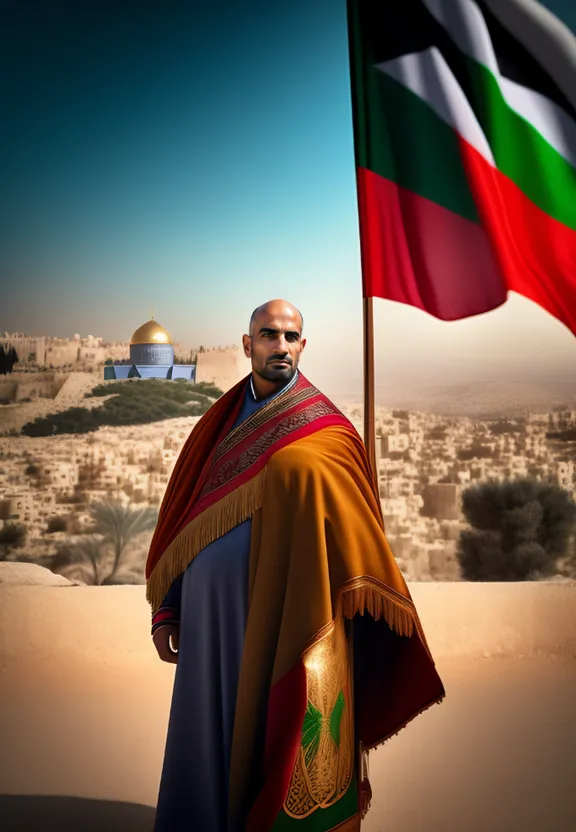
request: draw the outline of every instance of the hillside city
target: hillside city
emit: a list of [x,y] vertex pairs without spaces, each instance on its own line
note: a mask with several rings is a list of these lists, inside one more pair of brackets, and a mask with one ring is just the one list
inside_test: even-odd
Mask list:
[[[63,542],[75,541],[91,528],[94,506],[111,501],[118,505],[158,510],[179,452],[200,416],[184,416],[136,425],[106,426],[85,434],[60,434],[37,437],[22,434],[22,427],[37,418],[76,407],[101,407],[108,397],[90,398],[91,389],[102,383],[105,363],[126,360],[131,342],[106,342],[100,338],[30,338],[23,333],[0,334],[0,349],[17,351],[18,363],[0,381],[0,528],[17,524],[26,529],[26,543],[10,557],[50,565]],[[456,553],[461,532],[469,527],[462,511],[462,492],[471,485],[525,478],[556,485],[576,499],[575,442],[560,439],[553,434],[576,432],[576,405],[568,404],[534,412],[525,409],[483,417],[450,415],[415,409],[376,408],[376,442],[380,496],[388,541],[407,580],[460,580],[462,576]],[[175,345],[173,354],[196,359],[196,378],[225,391],[247,373],[238,346],[188,349]],[[144,557],[151,535],[149,523],[134,554],[130,581],[144,582]],[[333,399],[363,436],[363,404]]]
[[[503,423],[500,434],[494,432],[494,423],[422,413],[377,409],[376,418],[380,493],[388,540],[407,580],[459,580],[459,571],[455,555],[459,532],[466,527],[459,504],[462,490],[471,484],[525,476],[556,483],[576,496],[575,465],[560,445],[545,438],[548,431],[576,422],[576,411],[534,414],[521,421]],[[59,537],[80,533],[89,521],[88,506],[107,498],[138,506],[159,506],[178,454],[198,417],[172,419],[148,425],[103,428],[86,436],[66,435],[43,438],[0,436],[0,516],[6,521],[24,524],[28,531],[26,550],[28,557],[49,558]],[[359,405],[349,404],[340,407],[362,434],[362,413]],[[48,533],[50,521],[57,516],[65,519],[65,531]]]

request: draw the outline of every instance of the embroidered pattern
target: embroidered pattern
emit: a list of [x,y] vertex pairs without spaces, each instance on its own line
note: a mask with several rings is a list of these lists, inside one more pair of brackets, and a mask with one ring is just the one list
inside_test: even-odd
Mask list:
[[308,694],[308,706],[304,721],[301,742],[284,808],[289,816],[300,819],[308,816],[319,808],[326,808],[341,798],[349,787],[353,775],[354,763],[354,747],[352,693],[350,653],[351,647],[342,617],[338,617],[333,628],[304,656]]
[[257,438],[246,450],[237,457],[232,457],[213,469],[203,490],[202,497],[219,487],[244,471],[259,460],[264,453],[280,440],[296,430],[303,427],[321,416],[330,415],[335,411],[323,402],[317,402],[302,410],[292,414]]
[[288,387],[277,396],[260,408],[226,436],[221,442],[214,455],[214,462],[218,461],[221,457],[246,440],[251,434],[270,420],[284,411],[300,404],[315,396],[321,395],[318,390],[299,376],[296,384],[292,387]]

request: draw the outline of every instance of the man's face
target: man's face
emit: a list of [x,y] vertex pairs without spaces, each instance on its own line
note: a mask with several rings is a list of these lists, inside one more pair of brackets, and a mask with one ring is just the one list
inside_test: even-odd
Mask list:
[[246,355],[251,358],[253,372],[273,383],[284,384],[291,380],[297,369],[301,353],[307,341],[301,338],[301,320],[298,314],[289,310],[284,310],[277,313],[260,312],[254,319],[250,335],[243,336],[243,344]]

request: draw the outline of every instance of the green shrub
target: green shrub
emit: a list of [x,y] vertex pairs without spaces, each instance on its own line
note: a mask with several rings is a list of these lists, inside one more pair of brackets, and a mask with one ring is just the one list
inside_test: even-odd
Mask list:
[[472,530],[462,531],[457,556],[465,581],[514,581],[527,580],[556,574],[558,558],[566,556],[576,521],[576,504],[569,493],[558,486],[523,478],[501,483],[486,483],[468,488],[462,493],[462,510]]
[[168,380],[146,379],[136,379],[96,385],[89,395],[96,397],[111,396],[101,406],[93,409],[83,408],[74,408],[55,414],[39,418],[23,426],[22,433],[32,437],[49,436],[57,434],[82,434],[97,430],[101,426],[124,426],[150,423],[178,417],[203,415],[223,392],[209,383],[177,385]]

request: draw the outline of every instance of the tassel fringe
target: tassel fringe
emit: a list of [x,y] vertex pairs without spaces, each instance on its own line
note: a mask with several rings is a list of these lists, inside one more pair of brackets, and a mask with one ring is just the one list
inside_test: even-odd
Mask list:
[[370,746],[364,746],[364,751],[369,752],[381,747],[393,737],[396,736],[409,724],[418,716],[431,708],[435,705],[441,705],[445,698],[445,694],[444,694],[423,707],[411,715],[392,733],[385,737],[380,741]]
[[422,636],[420,623],[415,609],[410,601],[397,593],[392,594],[389,588],[368,577],[353,580],[352,586],[343,586],[337,606],[337,612],[347,618],[352,619],[357,612],[362,615],[366,612],[375,620],[383,618],[391,629],[401,636],[412,637],[415,625]]
[[152,615],[157,611],[173,581],[183,572],[202,549],[250,517],[260,508],[262,504],[266,467],[253,478],[208,508],[195,518],[181,531],[164,552],[147,581],[146,597],[152,608]]

